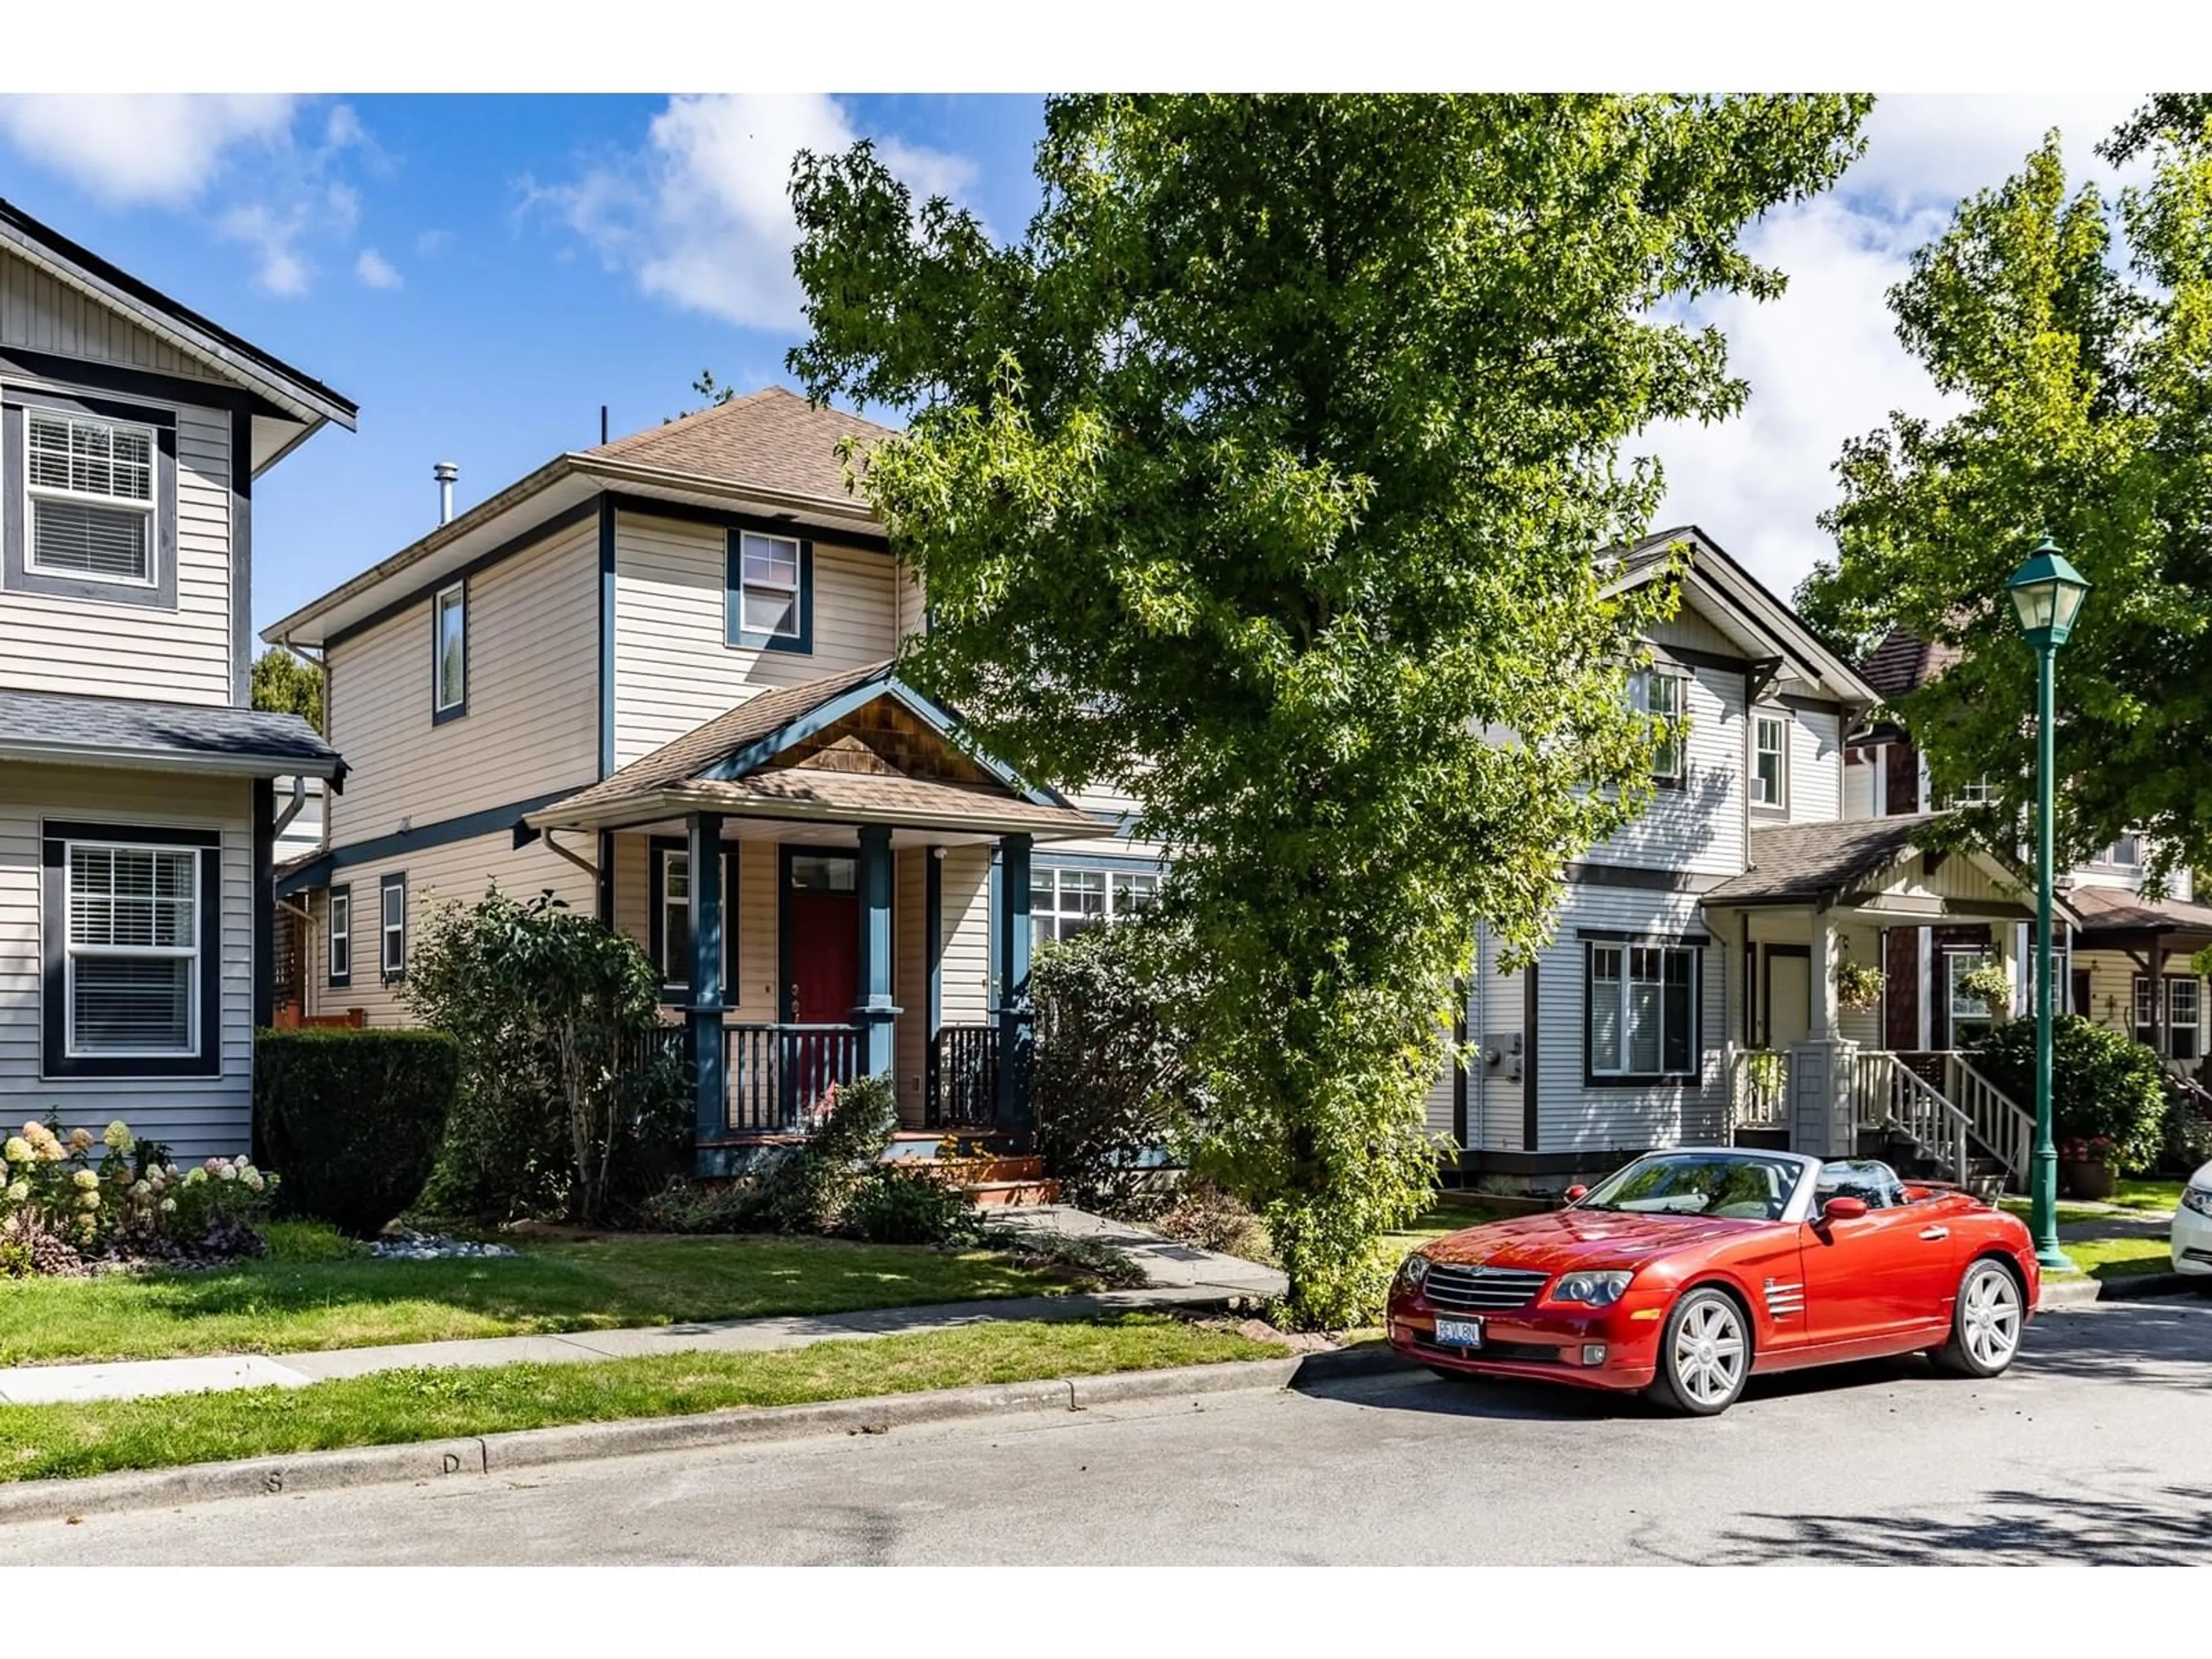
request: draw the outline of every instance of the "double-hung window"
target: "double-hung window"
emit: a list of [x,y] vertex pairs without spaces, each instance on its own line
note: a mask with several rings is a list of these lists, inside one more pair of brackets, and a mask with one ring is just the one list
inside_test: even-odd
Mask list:
[[68,1056],[80,1058],[191,1058],[200,1054],[200,976],[210,969],[201,954],[201,856],[194,847],[69,842],[66,849],[67,916],[64,972]]
[[1985,952],[1955,949],[1944,953],[1948,1012],[1953,1047],[1963,1047],[1967,1039],[1988,1030],[1993,1022],[1989,1002],[1968,991],[1963,984],[1968,973],[1995,963],[1994,957]]
[[1683,710],[1683,677],[1655,667],[1633,671],[1628,682],[1631,707],[1662,727],[1652,764],[1652,776],[1663,782],[1680,783],[1684,777],[1684,757],[1680,721]]
[[804,540],[744,530],[732,532],[728,555],[726,637],[729,643],[805,653],[811,650],[811,549]]
[[381,976],[387,981],[404,977],[406,965],[407,936],[407,885],[404,872],[383,877],[380,890],[380,967]]
[[1035,943],[1070,939],[1092,928],[1128,918],[1156,898],[1160,878],[1154,872],[1131,872],[1036,865],[1031,870],[1030,902],[1032,939]]
[[2140,837],[2130,834],[2122,836],[2106,849],[2100,861],[2109,866],[2130,870],[2141,868],[2142,860]]
[[332,988],[349,987],[351,962],[350,885],[340,885],[331,888],[328,902],[326,947],[327,980]]
[[1588,1072],[1594,1079],[1628,1079],[1695,1076],[1702,1061],[1697,1032],[1698,946],[1594,943],[1588,947],[1586,1054]]
[[1790,720],[1785,714],[1763,713],[1753,714],[1753,764],[1751,780],[1751,799],[1753,805],[1778,809],[1786,805],[1788,738]]
[[26,488],[30,526],[25,539],[25,569],[36,574],[141,587],[155,586],[157,438],[150,427],[31,407],[24,411]]
[[2200,981],[2194,977],[2169,976],[2165,983],[2168,1000],[2167,1018],[2170,1056],[2176,1060],[2194,1061],[2201,1052],[2200,1030]]
[[466,713],[468,656],[466,583],[458,582],[439,591],[433,603],[434,637],[433,643],[434,722],[457,717]]

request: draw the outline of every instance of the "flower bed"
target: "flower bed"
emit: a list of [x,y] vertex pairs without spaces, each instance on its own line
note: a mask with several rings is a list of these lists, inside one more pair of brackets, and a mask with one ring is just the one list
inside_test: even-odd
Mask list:
[[64,1131],[57,1118],[27,1123],[0,1144],[0,1278],[79,1275],[91,1271],[146,1264],[186,1266],[264,1255],[267,1248],[254,1226],[264,1217],[278,1182],[242,1157],[179,1168],[158,1142],[137,1140],[124,1121],[112,1121],[100,1136],[83,1126]]

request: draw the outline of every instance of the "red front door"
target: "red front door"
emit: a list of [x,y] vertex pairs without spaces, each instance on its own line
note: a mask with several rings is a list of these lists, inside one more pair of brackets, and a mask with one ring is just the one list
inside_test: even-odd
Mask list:
[[802,1024],[847,1024],[859,1000],[859,895],[850,891],[796,891],[790,895],[787,921],[791,930],[788,1019]]

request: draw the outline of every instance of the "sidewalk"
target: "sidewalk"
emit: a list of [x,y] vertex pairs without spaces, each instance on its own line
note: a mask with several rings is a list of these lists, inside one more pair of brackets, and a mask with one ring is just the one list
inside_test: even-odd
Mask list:
[[1237,1299],[1279,1295],[1285,1287],[1280,1273],[1254,1263],[1183,1245],[1065,1206],[1042,1206],[992,1218],[1004,1224],[1061,1231],[1115,1246],[1144,1267],[1151,1282],[1146,1289],[968,1302],[836,1314],[683,1323],[641,1328],[337,1349],[267,1356],[235,1355],[0,1369],[0,1403],[27,1405],[266,1387],[300,1387],[325,1380],[420,1366],[486,1366],[520,1363],[577,1363],[695,1351],[752,1352],[797,1347],[819,1341],[925,1333],[1006,1321],[1070,1322],[1132,1311],[1208,1309]]

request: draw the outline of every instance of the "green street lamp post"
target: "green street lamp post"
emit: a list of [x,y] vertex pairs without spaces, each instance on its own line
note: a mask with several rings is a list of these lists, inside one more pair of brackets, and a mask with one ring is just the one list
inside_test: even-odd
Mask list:
[[2073,1264],[2061,1248],[2056,1231],[2057,1153],[2053,1138],[2052,1081],[2054,684],[2056,652],[2066,640],[2090,586],[2046,535],[2021,568],[2005,584],[2026,638],[2038,657],[2038,798],[2036,1030],[2034,1139],[2032,1155],[2032,1229],[2038,1261],[2045,1268],[2070,1269]]

